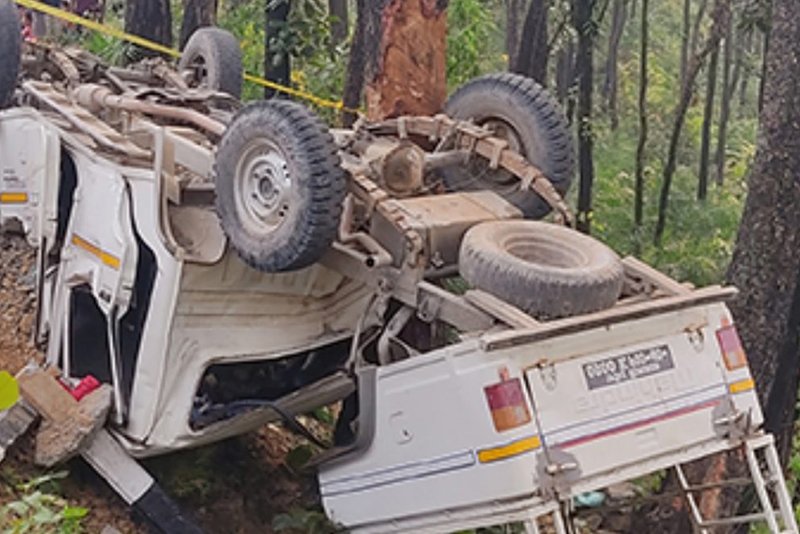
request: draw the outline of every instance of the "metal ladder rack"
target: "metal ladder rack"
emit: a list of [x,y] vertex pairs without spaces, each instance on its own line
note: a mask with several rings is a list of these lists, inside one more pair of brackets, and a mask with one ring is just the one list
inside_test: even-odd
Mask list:
[[[747,438],[743,441],[740,449],[743,453],[748,466],[749,476],[725,480],[713,483],[691,485],[685,475],[680,463],[673,465],[680,486],[680,490],[687,503],[694,534],[713,534],[718,527],[746,524],[765,523],[771,534],[800,534],[795,517],[791,500],[781,468],[773,436],[766,434]],[[734,486],[754,486],[761,510],[760,512],[724,518],[703,518],[696,496],[701,492]],[[539,521],[549,515],[550,531],[554,530],[556,534],[566,534],[573,531],[571,514],[559,508],[552,508],[525,521],[524,525],[526,534],[540,534],[542,530]]]
[[[750,479],[739,479],[724,481],[717,483],[693,486],[689,484],[680,464],[674,465],[677,477],[689,507],[690,515],[695,531],[700,534],[710,534],[715,527],[765,522],[771,534],[798,534],[798,529],[792,505],[780,464],[772,435],[764,435],[744,440],[742,447],[750,474]],[[724,518],[704,518],[697,503],[696,494],[704,491],[737,485],[741,486],[743,482],[754,486],[762,512]],[[763,457],[763,462],[759,460],[759,452]],[[773,503],[773,498],[777,506],[777,511]]]

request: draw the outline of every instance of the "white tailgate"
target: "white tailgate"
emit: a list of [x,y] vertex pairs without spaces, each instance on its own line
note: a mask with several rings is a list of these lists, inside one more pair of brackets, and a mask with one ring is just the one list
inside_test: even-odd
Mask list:
[[638,344],[559,362],[545,367],[529,369],[526,373],[549,462],[573,467],[566,475],[568,479],[584,478],[719,437],[713,421],[731,408],[727,400],[728,389],[714,332],[709,326],[699,332],[681,333]]

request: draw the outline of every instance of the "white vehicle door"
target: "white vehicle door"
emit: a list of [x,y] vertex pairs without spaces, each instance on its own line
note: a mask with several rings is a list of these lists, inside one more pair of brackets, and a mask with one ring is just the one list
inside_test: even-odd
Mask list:
[[34,111],[26,109],[13,109],[0,114],[0,224],[5,225],[12,221],[18,222],[22,227],[30,244],[35,247],[43,240],[52,245],[56,230],[58,188],[61,144],[59,133]]

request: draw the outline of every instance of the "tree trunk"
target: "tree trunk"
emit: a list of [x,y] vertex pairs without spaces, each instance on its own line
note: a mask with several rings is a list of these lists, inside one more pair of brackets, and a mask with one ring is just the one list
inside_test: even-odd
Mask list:
[[[291,84],[291,57],[278,38],[281,31],[287,26],[291,5],[291,0],[285,0],[276,2],[267,2],[266,13],[265,52],[265,79],[286,86]],[[277,96],[279,92],[272,88],[265,86],[264,95],[267,99]]]
[[184,7],[184,11],[179,36],[179,46],[182,51],[188,40],[198,28],[212,26],[216,24],[217,8],[217,0],[186,0]]
[[681,52],[680,75],[680,85],[682,88],[685,83],[687,69],[688,65],[689,53],[690,28],[691,24],[691,0],[684,0],[683,13],[683,21],[681,41]]
[[716,47],[711,54],[708,68],[707,77],[706,97],[704,107],[704,116],[702,128],[700,164],[698,175],[698,186],[697,197],[699,201],[704,201],[707,196],[709,167],[711,136],[711,128],[713,120],[714,102],[716,89],[719,52],[719,46]]
[[[359,108],[362,90],[366,91],[367,117],[374,120],[408,114],[431,115],[441,111],[446,98],[446,16],[447,0],[358,0],[358,19],[345,86],[344,102],[347,107]],[[353,116],[345,116],[345,123],[352,121]]]
[[508,65],[515,65],[519,44],[519,24],[520,0],[506,0],[506,22],[507,22],[505,47],[508,58]]
[[734,39],[733,30],[734,24],[730,24],[725,38],[720,111],[717,145],[715,158],[716,174],[715,176],[717,185],[721,187],[724,183],[728,120],[730,116],[731,102],[735,89],[738,73],[732,72],[732,68],[734,61]]
[[[351,44],[348,64],[343,91],[343,104],[346,109],[358,109],[361,104],[365,74],[367,52],[365,43],[368,33],[373,41],[378,40],[372,37],[374,30],[366,26],[378,22],[368,13],[369,0],[356,0],[357,17],[356,26]],[[348,127],[353,125],[357,119],[357,114],[346,111],[343,115],[343,126]],[[382,0],[381,10],[387,1]]]
[[592,203],[594,174],[593,157],[592,112],[593,80],[593,47],[594,31],[592,23],[592,0],[574,0],[573,7],[573,25],[578,35],[578,47],[576,63],[578,74],[578,138],[580,181],[578,196],[577,225],[578,230],[587,234],[591,233]]
[[697,47],[700,40],[700,32],[702,23],[707,7],[707,0],[700,0],[700,2],[697,13],[694,20],[690,41],[690,57],[696,56],[697,51]]
[[557,57],[556,74],[556,91],[557,97],[563,106],[566,105],[570,90],[575,81],[575,68],[574,63],[575,57],[574,48],[574,44],[571,38],[568,38],[566,43],[560,49]]
[[641,21],[640,66],[639,101],[639,135],[636,156],[635,183],[635,204],[634,209],[636,226],[641,228],[643,221],[644,189],[644,158],[648,132],[647,105],[648,73],[649,31],[649,11],[648,0],[642,0]]
[[339,44],[347,40],[349,33],[349,19],[348,0],[328,0],[329,14],[331,18],[331,33],[333,44]]
[[[742,69],[743,73],[740,87],[739,102],[739,111],[740,117],[744,117],[746,113],[746,107],[749,88],[749,84],[752,73],[751,57],[753,56],[754,41],[754,30],[750,30],[747,34],[745,48],[746,52],[744,55],[742,63],[743,63]],[[760,41],[758,41],[755,46],[760,46]],[[756,52],[758,56],[761,53]]]
[[677,162],[677,151],[684,122],[690,104],[694,86],[698,74],[705,60],[718,46],[720,41],[725,33],[730,17],[730,12],[728,0],[716,0],[712,13],[712,27],[703,49],[696,53],[691,59],[687,73],[686,83],[681,91],[681,97],[676,112],[668,150],[667,161],[664,168],[662,185],[659,198],[658,217],[654,235],[654,243],[660,246],[665,228],[670,189]]
[[[125,32],[156,42],[165,46],[172,46],[172,36],[171,31],[172,25],[171,10],[169,0],[128,0],[125,5]],[[140,47],[136,47],[135,59],[156,56],[157,53]]]
[[612,130],[616,130],[619,125],[618,111],[617,107],[618,93],[618,72],[619,48],[625,25],[627,16],[627,10],[625,0],[615,0],[614,4],[612,20],[612,25],[609,37],[609,44],[604,88],[604,92],[608,100],[608,112],[610,117]]
[[520,39],[519,53],[513,66],[513,71],[530,77],[545,85],[549,55],[548,32],[548,0],[532,0],[527,12]]
[[776,0],[773,6],[771,41],[766,57],[767,63],[763,110],[761,114],[759,141],[747,198],[731,266],[728,272],[728,280],[742,291],[732,304],[741,339],[746,350],[762,404],[765,408],[766,429],[776,435],[778,448],[785,466],[790,449],[798,384],[798,342],[800,336],[800,171],[800,71],[797,67],[800,60],[800,4],[794,0]]

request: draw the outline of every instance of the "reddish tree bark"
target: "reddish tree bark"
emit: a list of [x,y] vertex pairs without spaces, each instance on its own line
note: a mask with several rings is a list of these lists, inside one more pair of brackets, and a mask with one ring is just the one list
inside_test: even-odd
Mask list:
[[367,116],[371,119],[378,119],[408,114],[435,114],[442,109],[447,95],[446,74],[446,2],[433,0],[395,0],[388,4],[382,13],[382,32],[377,51],[377,68],[366,81]]
[[[446,97],[446,16],[447,0],[359,0],[357,25],[353,42],[344,93],[345,107],[356,108],[361,104],[362,91],[366,91],[367,115],[371,120],[407,114],[434,114],[442,110]],[[352,124],[355,116],[346,113],[344,124]]]

